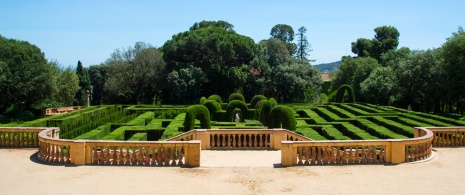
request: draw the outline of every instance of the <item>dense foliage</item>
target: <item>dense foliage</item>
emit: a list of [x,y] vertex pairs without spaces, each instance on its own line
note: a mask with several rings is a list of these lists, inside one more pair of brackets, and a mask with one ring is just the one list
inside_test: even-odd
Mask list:
[[233,117],[234,111],[234,109],[239,108],[241,111],[240,122],[244,122],[244,121],[247,116],[248,112],[248,108],[245,102],[243,101],[238,100],[234,100],[230,102],[229,103],[226,112],[226,116],[227,116],[229,120],[227,121],[234,121],[235,117],[234,115]]
[[245,102],[245,99],[243,95],[239,93],[233,93],[229,96],[228,101],[229,102],[230,102],[234,100],[239,100]]

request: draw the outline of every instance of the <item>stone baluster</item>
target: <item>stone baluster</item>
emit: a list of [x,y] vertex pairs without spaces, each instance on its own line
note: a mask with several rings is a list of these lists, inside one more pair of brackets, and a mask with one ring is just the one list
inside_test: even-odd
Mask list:
[[[65,147],[67,146],[61,146],[60,148],[59,159],[59,163],[64,163],[64,155]],[[69,152],[68,150],[67,152]]]
[[112,154],[112,158],[111,165],[117,165],[119,164],[118,159],[119,161],[117,154],[118,147],[117,146],[113,146],[115,147],[112,147],[113,151]]
[[124,153],[124,165],[130,165],[130,147],[128,146],[123,147],[125,148]]
[[106,155],[105,153],[106,158],[105,159],[105,163],[106,165],[110,165],[111,163],[110,158],[111,160],[110,156],[111,158],[110,154],[111,156],[111,149],[110,145],[108,145],[105,147]]
[[24,147],[23,140],[24,133],[20,132],[19,134],[18,132],[18,143],[19,141],[18,146],[19,147]]
[[298,165],[302,165],[303,164],[302,160],[303,162],[302,151],[302,147],[297,147],[297,163]]
[[152,164],[150,165],[155,166],[157,165],[157,158],[156,147],[152,147],[151,149],[152,153],[151,158],[151,162]]

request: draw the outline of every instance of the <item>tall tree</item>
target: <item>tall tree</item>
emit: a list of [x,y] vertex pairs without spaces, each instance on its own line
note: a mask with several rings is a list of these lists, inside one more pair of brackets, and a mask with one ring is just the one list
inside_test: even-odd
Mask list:
[[50,77],[55,70],[55,67],[48,63],[40,49],[36,46],[25,41],[21,41],[13,39],[8,39],[0,36],[0,113],[2,113],[8,108],[13,105],[19,105],[27,108],[38,104],[47,99],[51,99],[56,91],[56,80]]
[[108,65],[104,64],[100,65],[89,66],[89,74],[91,85],[93,86],[92,90],[91,103],[93,105],[99,105],[105,103],[104,100],[105,95],[104,90],[105,83],[108,78],[108,72],[109,70]]
[[399,38],[400,34],[396,28],[391,26],[382,26],[374,29],[375,33],[375,38],[371,39],[371,40],[363,38],[359,38],[356,42],[352,42],[352,52],[358,55],[358,57],[372,57],[380,61],[382,54],[387,52],[390,50],[396,49],[399,43]]
[[165,65],[165,64],[162,58],[162,53],[151,45],[143,42],[137,42],[134,47],[129,47],[125,49],[117,49],[106,62],[108,66],[108,78],[105,83],[105,89],[106,99],[113,103],[130,103],[134,104],[145,103],[152,103],[155,96],[162,87],[162,75]]
[[82,106],[87,104],[86,103],[87,91],[91,92],[90,91],[90,79],[87,68],[85,68],[83,67],[81,62],[79,60],[77,65],[76,72],[76,73],[79,79],[79,90],[76,92],[74,104]]
[[211,26],[223,28],[227,30],[233,30],[234,26],[231,24],[225,21],[220,20],[218,21],[208,21],[202,20],[204,21],[194,23],[194,25],[188,30],[196,30],[202,28],[210,27]]
[[70,106],[73,104],[76,93],[80,89],[79,84],[79,78],[74,70],[69,67],[68,68],[61,72],[57,83],[58,89],[57,100],[63,103],[65,107],[66,106]]
[[312,45],[308,43],[307,38],[305,34],[307,30],[304,26],[303,26],[298,29],[299,33],[297,34],[298,40],[296,51],[296,57],[300,58],[298,59],[307,60],[308,62],[307,56],[309,56],[311,51],[312,51],[311,46]]
[[390,103],[391,99],[395,92],[396,88],[395,75],[393,71],[390,67],[379,67],[373,71],[367,79],[360,84],[361,88],[361,92],[368,101],[369,102],[377,104],[386,105]]
[[286,24],[277,24],[272,28],[270,34],[272,39],[273,38],[278,39],[286,43],[286,46],[289,52],[289,55],[293,55],[295,50],[295,45],[296,44],[292,43],[294,39],[294,31],[292,27]]

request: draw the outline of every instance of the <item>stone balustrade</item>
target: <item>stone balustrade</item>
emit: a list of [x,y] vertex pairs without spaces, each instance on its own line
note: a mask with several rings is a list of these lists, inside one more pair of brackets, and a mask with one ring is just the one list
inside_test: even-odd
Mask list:
[[139,141],[130,142],[128,141],[106,141],[84,140],[69,140],[59,139],[57,135],[53,129],[48,130],[46,129],[38,134],[40,143],[39,154],[39,159],[44,161],[63,164],[86,165],[94,164],[97,165],[120,165],[143,166],[189,166],[193,167],[200,166],[200,141],[163,141],[165,142]]
[[433,132],[425,128],[415,128],[415,138],[409,139],[368,140],[352,140],[330,141],[282,141],[281,158],[281,162],[283,166],[289,166],[311,164],[317,164],[321,165],[328,164],[361,164],[384,163],[399,164],[405,162],[411,162],[425,159],[431,155],[432,151]]
[[427,128],[433,132],[433,138],[432,143],[434,147],[450,147],[465,146],[465,127],[429,127],[431,128]]
[[0,130],[0,148],[37,148],[39,147],[39,143],[38,134],[42,131],[48,129],[52,130],[51,133],[55,132],[58,133],[55,128],[39,128],[17,127],[1,127]]
[[293,132],[283,129],[196,129],[167,140],[173,141],[196,140],[200,140],[202,144],[202,149],[211,150],[236,150],[247,149],[245,150],[281,149],[281,141],[285,141],[289,140],[294,141],[310,141],[311,139]]

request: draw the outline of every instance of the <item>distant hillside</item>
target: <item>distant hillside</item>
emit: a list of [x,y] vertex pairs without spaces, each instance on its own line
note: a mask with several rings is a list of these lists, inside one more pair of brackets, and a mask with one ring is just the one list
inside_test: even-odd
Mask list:
[[338,70],[339,65],[343,62],[341,61],[335,61],[337,62],[327,63],[315,65],[314,66],[319,69],[322,73],[326,71],[332,72],[336,72],[334,71]]

